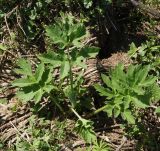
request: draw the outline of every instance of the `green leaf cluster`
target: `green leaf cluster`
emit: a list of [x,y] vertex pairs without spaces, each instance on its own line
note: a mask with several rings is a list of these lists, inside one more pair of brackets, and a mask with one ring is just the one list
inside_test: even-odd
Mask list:
[[93,130],[93,125],[92,127],[93,123],[92,121],[81,118],[81,119],[78,120],[75,126],[75,130],[79,135],[80,133],[80,135],[86,142],[91,143],[95,141],[96,141],[96,136],[94,131]]
[[12,84],[14,87],[18,87],[19,89],[19,93],[18,91],[17,96],[20,100],[21,99],[26,102],[32,100],[36,101],[37,104],[41,99],[42,97],[45,93],[50,93],[51,89],[52,90],[57,88],[51,83],[52,81],[52,71],[50,68],[44,67],[46,66],[42,63],[39,64],[34,73],[32,73],[32,69],[31,65],[28,61],[24,59],[20,59],[18,62],[19,69],[16,69],[15,72],[22,75],[22,78],[14,80]]
[[95,47],[90,47],[86,46],[80,50],[76,49],[76,48],[71,51],[69,55],[63,51],[59,50],[58,52],[49,51],[46,53],[38,56],[38,57],[43,63],[52,65],[53,68],[60,67],[60,78],[62,79],[69,75],[70,65],[73,67],[79,66],[85,69],[86,68],[85,61],[88,58],[94,58],[97,54],[99,50],[99,48]]
[[151,70],[153,70],[156,74],[158,77],[160,74],[160,45],[154,40],[148,40],[150,41],[146,41],[146,42],[141,44],[141,46],[137,47],[136,46],[134,43],[131,43],[129,52],[128,53],[131,58],[143,64],[149,64],[151,66]]
[[[108,151],[111,149],[109,148],[107,143],[101,140],[100,141],[96,140],[98,141],[95,141],[92,148],[93,148],[92,151]],[[88,151],[91,149],[89,148],[87,151]]]
[[50,26],[46,27],[46,35],[52,40],[54,44],[58,44],[59,48],[62,49],[68,48],[72,46],[81,47],[82,47],[82,43],[80,41],[86,37],[86,29],[84,25],[80,22],[78,22],[75,18],[75,17],[70,14],[65,14],[61,13],[61,17],[56,19],[54,24]]
[[[122,118],[128,121],[128,123],[134,124],[135,122],[136,116],[135,109],[139,109],[149,107],[150,104],[153,99],[154,95],[153,94],[150,90],[155,84],[155,82],[157,78],[148,74],[150,70],[150,66],[134,65],[130,65],[125,73],[124,65],[120,64],[114,68],[109,74],[109,76],[102,74],[102,79],[105,84],[108,87],[104,87],[102,86],[97,84],[94,86],[101,96],[105,96],[107,101],[106,102],[106,108],[103,110],[106,111],[110,117],[112,116],[117,117],[121,114]],[[154,88],[160,90],[158,89],[160,88],[156,87]]]

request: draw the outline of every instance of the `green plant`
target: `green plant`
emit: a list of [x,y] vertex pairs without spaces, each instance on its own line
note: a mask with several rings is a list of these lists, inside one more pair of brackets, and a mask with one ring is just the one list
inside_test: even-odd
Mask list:
[[[124,65],[120,64],[114,68],[110,73],[109,76],[102,74],[102,77],[103,81],[107,87],[104,87],[97,84],[94,86],[96,90],[100,93],[101,96],[105,96],[106,98],[106,105],[97,111],[103,111],[107,112],[109,117],[113,117],[115,118],[119,116],[119,115],[130,124],[135,124],[136,120],[137,120],[140,109],[144,109],[150,106],[151,102],[154,101],[155,97],[156,97],[153,91],[152,92],[153,85],[156,85],[155,81],[157,78],[148,74],[150,70],[150,66],[134,65],[130,65],[125,73],[124,69]],[[154,86],[156,87],[154,88],[159,90],[158,86]]]
[[[160,54],[159,56],[160,50],[160,46],[154,39],[150,39],[152,40],[146,41],[146,42],[141,44],[141,46],[137,47],[136,46],[134,43],[131,43],[129,52],[128,53],[131,58],[143,64],[149,64],[151,66],[150,71],[150,72],[154,73],[159,79],[160,71]],[[152,86],[152,92],[154,92],[157,100],[159,100],[160,96],[158,91],[159,91],[156,87],[155,85],[153,88]],[[155,113],[159,114],[159,107],[157,107],[156,106]]]
[[93,148],[92,151],[109,151],[110,150],[107,144],[108,143],[103,142],[105,141],[99,140],[101,141],[95,141],[92,148]]
[[155,42],[157,41],[153,40],[149,40],[151,41],[146,41],[146,42],[141,44],[141,46],[137,47],[136,46],[134,43],[131,43],[129,52],[128,53],[131,58],[143,64],[149,64],[151,66],[151,70],[155,72],[158,77],[160,74],[160,45]]
[[[99,48],[95,47],[89,47],[85,41],[84,41],[89,35],[84,25],[78,20],[70,14],[65,14],[61,13],[61,17],[56,19],[55,24],[50,26],[46,27],[46,34],[50,39],[52,44],[57,47],[56,51],[51,50],[44,54],[38,56],[41,62],[36,69],[34,73],[32,73],[32,69],[30,63],[22,58],[18,63],[20,69],[15,69],[16,73],[24,76],[23,78],[17,79],[11,84],[15,87],[18,87],[20,90],[17,96],[21,99],[28,101],[32,99],[35,103],[39,103],[43,95],[49,96],[56,104],[63,113],[63,110],[59,101],[60,100],[64,100],[68,103],[68,107],[76,114],[78,118],[78,122],[75,126],[77,131],[87,142],[91,142],[91,140],[96,138],[93,130],[92,124],[93,124],[90,120],[86,120],[82,118],[78,114],[75,109],[78,108],[81,103],[80,98],[84,94],[85,90],[81,85],[83,82],[83,72],[86,67],[85,63],[86,59],[94,57],[97,55]],[[57,80],[53,72],[55,68],[59,68],[60,74]],[[80,67],[81,71],[78,73],[74,73],[73,70],[76,67]],[[54,92],[57,92],[59,98],[55,97]]]
[[[83,83],[82,77],[82,73],[84,72],[77,73],[80,75],[78,76],[72,72],[72,68],[79,66],[84,69],[86,68],[85,63],[84,63],[87,58],[91,57],[95,57],[98,51],[99,50],[95,47],[90,47],[86,46],[83,42],[84,38],[86,38],[88,35],[84,26],[81,22],[79,22],[71,15],[66,16],[63,14],[61,14],[61,19],[57,20],[55,25],[46,28],[47,34],[53,41],[54,44],[58,44],[59,49],[56,53],[52,53],[52,56],[47,54],[48,55],[43,55],[39,57],[42,61],[46,63],[51,63],[53,67],[55,64],[60,67],[60,79],[63,81],[67,79],[68,82],[67,85],[61,85],[65,95],[69,100],[72,106],[72,111],[77,115],[78,119],[78,120],[75,126],[75,130],[76,130],[78,134],[80,134],[85,141],[90,143],[96,139],[95,133],[94,133],[92,125],[94,123],[89,120],[82,119],[74,109],[77,105],[79,101],[78,97],[81,95],[81,91],[84,92],[82,88],[79,86]],[[60,34],[57,34],[57,30],[58,32]],[[55,63],[58,62],[57,64]]]
[[[83,70],[79,73],[74,74],[72,70],[73,70],[74,67],[78,67],[79,66],[84,69],[86,68],[85,61],[88,58],[95,57],[97,54],[99,49],[95,47],[87,47],[83,39],[88,37],[88,33],[85,28],[83,24],[79,21],[77,20],[70,14],[67,15],[61,14],[61,18],[56,19],[56,24],[46,27],[46,34],[52,41],[52,42],[58,46],[59,50],[52,52],[54,51],[49,51],[48,53],[40,55],[38,58],[44,63],[46,64],[50,64],[53,68],[60,67],[60,72],[61,88],[62,90],[63,88],[65,96],[70,99],[69,100],[72,106],[74,107],[77,105],[78,101],[76,97],[82,89],[82,88],[78,86],[83,82],[82,79]],[[63,85],[63,81],[67,81],[67,83]],[[58,30],[58,35],[57,33]]]

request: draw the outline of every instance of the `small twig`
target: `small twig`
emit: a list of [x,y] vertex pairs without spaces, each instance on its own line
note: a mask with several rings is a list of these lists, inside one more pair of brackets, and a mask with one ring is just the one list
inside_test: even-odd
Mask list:
[[99,132],[108,130],[120,128],[120,124],[118,124],[108,127],[101,128],[97,129],[95,129],[95,132]]
[[72,146],[73,149],[79,146],[84,145],[87,143],[83,140],[81,140],[74,142],[74,144]]
[[149,108],[157,109],[157,107],[153,105],[149,106]]
[[[12,122],[13,124],[18,123],[23,120],[26,119],[31,116],[32,113],[30,111],[29,113],[25,113],[25,115],[17,119],[14,119]],[[10,124],[11,123],[7,123],[1,126],[0,127],[0,131],[2,131],[7,127],[11,127]]]
[[109,140],[110,139],[106,136],[97,135],[97,137],[98,137],[104,141],[108,143],[106,144],[114,149],[118,146],[114,144]]
[[9,33],[10,37],[12,37],[11,33],[7,20],[7,15],[5,15],[4,18],[7,29]]
[[18,5],[11,10],[11,11],[6,14],[7,17],[11,17],[10,16],[18,7]]
[[18,7],[17,5],[16,7],[12,9],[9,13],[5,14],[4,18],[6,25],[8,31],[11,38],[11,32],[7,21],[7,17],[9,17]]
[[111,142],[108,137],[109,136],[105,136],[97,135],[97,137],[98,137],[107,142],[107,143],[111,143]]
[[20,136],[23,140],[26,140],[29,144],[30,142],[26,137],[25,139],[24,134],[21,134],[17,127],[11,122],[13,121],[10,121],[10,123]]
[[60,151],[72,151],[72,150],[63,144],[59,146],[61,146],[61,147]]
[[41,104],[41,106],[38,110],[38,112],[44,108],[47,104],[49,101],[48,102],[49,98],[49,95],[47,98],[43,97],[43,101],[44,100]]
[[124,145],[127,141],[127,138],[124,136],[123,136],[121,145],[116,149],[116,151],[120,151],[120,150]]
[[18,9],[16,7],[16,15],[17,23],[20,28],[25,36],[27,37],[27,36],[21,25],[19,21],[19,19],[21,19],[18,15]]
[[111,24],[115,30],[115,31],[119,31],[118,30],[116,26],[113,22],[107,12],[106,14]]
[[30,141],[30,138],[27,132],[25,131],[24,133],[28,140],[30,143],[29,139]]
[[21,57],[28,57],[26,58],[31,57],[36,57],[36,55],[32,55],[30,54],[28,55],[21,55]]
[[90,39],[88,39],[88,40],[83,42],[84,45],[86,45],[90,43],[92,41],[96,40],[97,38],[98,37],[94,37]]

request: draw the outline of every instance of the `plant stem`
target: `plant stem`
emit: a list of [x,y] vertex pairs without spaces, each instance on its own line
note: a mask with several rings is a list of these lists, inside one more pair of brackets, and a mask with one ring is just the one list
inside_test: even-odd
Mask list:
[[72,93],[74,89],[73,88],[73,80],[72,67],[70,59],[69,58],[70,69],[69,74],[70,78],[70,82]]
[[87,117],[88,118],[92,117],[92,116],[97,114],[105,109],[108,105],[104,105],[104,106],[89,114]]
[[73,90],[73,80],[72,67],[70,56],[68,51],[68,59],[70,68],[69,71],[69,76],[70,80],[71,90]]
[[74,93],[73,80],[72,65],[72,63],[70,58],[69,49],[68,50],[68,55],[67,53],[68,57],[69,65],[70,67],[69,72],[69,76],[71,88],[71,92],[73,97],[71,98],[71,102],[74,107],[75,103],[75,95],[74,97],[75,94]]
[[82,119],[82,117],[77,113],[75,109],[71,107],[71,109],[73,112],[78,118],[78,119]]
[[64,115],[64,110],[63,109],[53,96],[50,96],[53,101],[55,104]]

